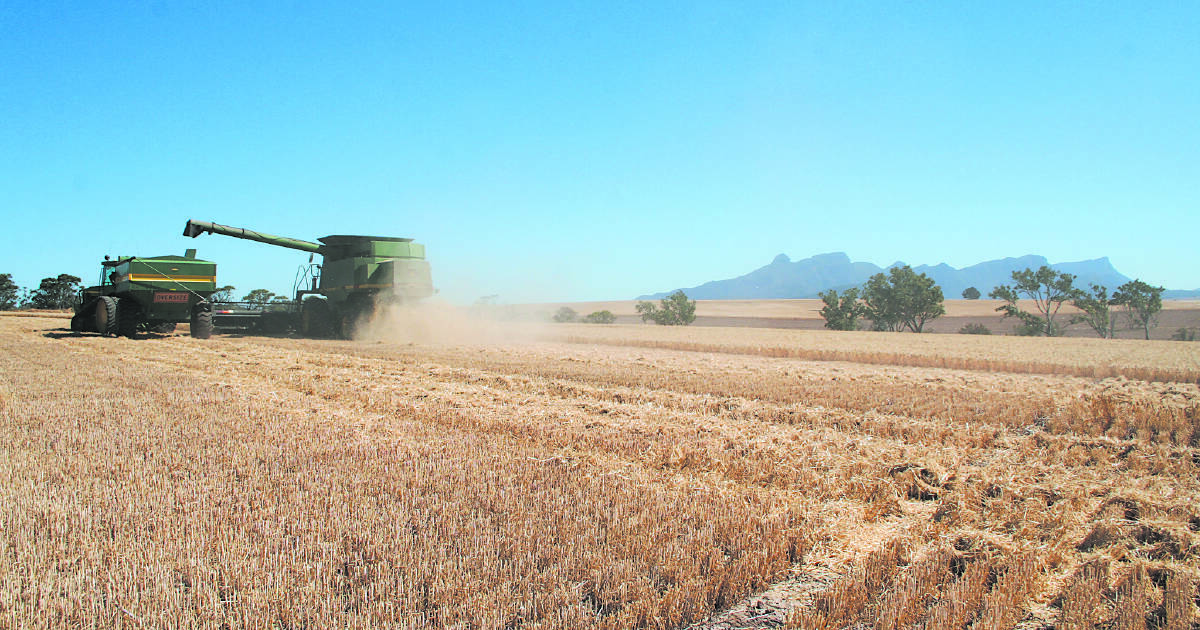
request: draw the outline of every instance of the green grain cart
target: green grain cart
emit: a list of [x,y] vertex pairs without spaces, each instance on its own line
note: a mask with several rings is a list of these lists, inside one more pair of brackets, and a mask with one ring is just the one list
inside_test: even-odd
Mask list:
[[82,290],[77,300],[70,327],[77,332],[97,332],[103,335],[132,337],[140,331],[168,333],[173,331],[177,323],[189,322],[192,337],[208,338],[213,331],[210,295],[216,291],[216,263],[197,259],[195,249],[188,249],[184,256],[120,257],[102,262],[100,284]]
[[408,238],[370,236],[334,235],[319,238],[317,243],[273,235],[252,230],[193,220],[185,224],[184,236],[195,237],[205,233],[219,234],[322,255],[322,264],[312,264],[297,283],[291,309],[297,316],[293,326],[306,336],[315,337],[339,336],[351,338],[356,324],[380,303],[409,303],[431,296],[434,292],[424,246]]

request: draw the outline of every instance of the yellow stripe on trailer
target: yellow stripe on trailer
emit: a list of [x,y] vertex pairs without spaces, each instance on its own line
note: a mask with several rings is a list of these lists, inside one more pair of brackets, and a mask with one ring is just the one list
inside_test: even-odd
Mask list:
[[201,283],[216,282],[216,276],[188,276],[184,275],[176,276],[170,276],[158,274],[130,274],[127,280],[136,282],[143,281],[165,281]]

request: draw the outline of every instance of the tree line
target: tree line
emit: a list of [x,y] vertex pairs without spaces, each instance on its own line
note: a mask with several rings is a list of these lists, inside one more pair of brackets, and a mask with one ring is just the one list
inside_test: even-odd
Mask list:
[[[1035,336],[1058,336],[1063,334],[1066,326],[1084,323],[1102,338],[1113,338],[1121,314],[1132,327],[1142,329],[1147,340],[1162,308],[1163,287],[1152,286],[1138,279],[1123,284],[1110,293],[1106,286],[1093,284],[1087,290],[1074,286],[1076,276],[1043,266],[1036,270],[1029,268],[1012,272],[1012,283],[995,287],[988,295],[1004,302],[996,310],[1008,318],[1018,319],[1017,334]],[[943,292],[925,273],[918,274],[908,266],[899,266],[873,276],[861,287],[820,292],[819,296],[824,304],[820,312],[825,321],[825,327],[834,330],[856,330],[862,328],[880,331],[902,331],[921,332],[927,323],[945,314]],[[1062,305],[1069,303],[1078,310],[1066,323],[1057,317]],[[971,287],[962,292],[965,299],[977,299],[982,296],[977,288]],[[1020,306],[1021,299],[1033,301],[1034,311],[1023,310]],[[985,327],[978,326],[967,332],[988,334]],[[861,320],[870,321],[870,326],[864,326]]]
[[68,274],[61,274],[57,276],[42,279],[38,287],[33,289],[19,287],[13,280],[10,273],[0,273],[0,310],[35,309],[53,310],[71,308],[80,289],[81,278]]
[[[681,289],[660,300],[659,305],[649,301],[639,301],[634,308],[644,323],[651,322],[660,325],[689,325],[695,321],[696,300],[690,300]],[[558,309],[551,319],[559,323],[579,322],[588,323],[610,324],[616,322],[616,317],[608,310],[594,312],[581,318],[575,310],[565,306]]]

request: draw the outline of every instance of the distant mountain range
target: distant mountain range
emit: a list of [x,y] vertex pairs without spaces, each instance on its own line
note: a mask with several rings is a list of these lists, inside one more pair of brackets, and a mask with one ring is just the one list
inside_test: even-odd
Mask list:
[[[830,289],[841,290],[862,285],[869,277],[887,270],[869,262],[853,262],[844,252],[833,252],[795,261],[781,253],[769,264],[739,277],[713,281],[682,290],[692,299],[785,299],[816,298],[820,292]],[[930,276],[942,289],[946,299],[958,299],[967,287],[976,287],[984,297],[998,284],[1011,284],[1013,271],[1028,268],[1036,269],[1044,265],[1076,276],[1075,285],[1086,288],[1091,284],[1105,285],[1111,290],[1131,279],[1116,270],[1107,257],[1084,261],[1050,264],[1045,257],[1036,255],[988,261],[960,269],[944,264],[914,266],[914,271]],[[1183,291],[1177,290],[1164,292],[1164,298],[1200,297],[1200,289]],[[637,299],[660,299],[673,291],[644,295]],[[897,261],[888,267],[902,266],[906,263]]]

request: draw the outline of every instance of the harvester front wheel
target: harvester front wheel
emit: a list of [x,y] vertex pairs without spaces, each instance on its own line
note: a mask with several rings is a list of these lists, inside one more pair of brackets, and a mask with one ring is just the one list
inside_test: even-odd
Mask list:
[[136,335],[138,326],[141,322],[141,308],[137,303],[130,299],[126,298],[118,301],[117,310],[117,322],[118,334],[128,338],[132,338]]
[[100,296],[95,304],[94,317],[95,330],[104,336],[116,336],[118,328],[118,299],[110,296]]
[[213,330],[213,324],[211,306],[206,302],[200,302],[193,309],[190,322],[190,333],[192,337],[199,339],[207,339],[211,337]]
[[306,337],[330,337],[333,331],[333,319],[330,307],[325,299],[310,298],[303,302],[301,317],[302,334]]

